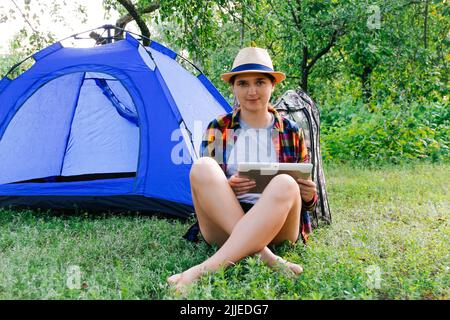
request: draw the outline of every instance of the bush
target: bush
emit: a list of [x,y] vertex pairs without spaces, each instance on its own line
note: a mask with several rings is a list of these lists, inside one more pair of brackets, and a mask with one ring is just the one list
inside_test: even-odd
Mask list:
[[448,161],[448,139],[450,135],[449,124],[449,109],[440,103],[430,103],[426,104],[405,102],[394,106],[387,100],[383,105],[378,105],[374,112],[369,112],[361,103],[349,106],[347,102],[333,108],[323,108],[321,128],[322,152],[324,161],[341,163],[348,162],[360,162],[378,165],[389,163],[400,163],[420,159],[425,159],[433,162]]

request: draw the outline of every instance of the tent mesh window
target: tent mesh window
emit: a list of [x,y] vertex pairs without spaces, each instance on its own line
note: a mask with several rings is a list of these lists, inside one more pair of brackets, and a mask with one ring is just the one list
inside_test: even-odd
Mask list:
[[[103,73],[77,72],[55,78],[39,88],[23,103],[14,116],[0,141],[0,161],[3,165],[0,169],[0,184],[24,182],[58,182],[131,177],[136,176],[139,150],[139,123],[136,109],[132,99],[126,89],[118,79]],[[13,171],[1,168],[16,168]]]

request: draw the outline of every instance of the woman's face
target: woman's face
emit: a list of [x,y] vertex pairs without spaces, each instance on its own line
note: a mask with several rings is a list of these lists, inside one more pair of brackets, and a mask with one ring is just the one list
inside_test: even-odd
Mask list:
[[241,107],[249,111],[255,111],[267,109],[268,105],[274,85],[268,77],[262,73],[246,73],[242,74],[239,74],[234,78],[233,91]]

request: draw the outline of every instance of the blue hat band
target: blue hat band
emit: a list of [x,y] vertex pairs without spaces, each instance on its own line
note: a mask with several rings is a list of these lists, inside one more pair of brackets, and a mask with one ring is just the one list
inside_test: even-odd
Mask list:
[[254,71],[255,70],[265,71],[274,72],[274,70],[264,65],[258,64],[243,64],[231,70],[231,72],[236,72],[250,70]]

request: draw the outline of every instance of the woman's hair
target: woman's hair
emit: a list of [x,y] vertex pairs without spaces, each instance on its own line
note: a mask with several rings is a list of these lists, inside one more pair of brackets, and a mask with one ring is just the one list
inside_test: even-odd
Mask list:
[[[270,74],[264,73],[260,73],[263,75],[267,78],[273,83],[275,82],[275,77]],[[235,80],[235,79],[237,75],[235,75],[230,78],[229,82],[233,87]]]

